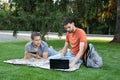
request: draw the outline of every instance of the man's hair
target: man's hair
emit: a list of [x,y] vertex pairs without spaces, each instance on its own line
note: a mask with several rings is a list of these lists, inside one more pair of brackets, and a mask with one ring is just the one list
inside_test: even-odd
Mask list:
[[35,36],[40,36],[40,33],[34,32],[32,32],[31,37],[32,41],[33,40]]
[[69,18],[65,18],[63,21],[63,25],[67,25],[69,23],[75,22],[74,21],[72,18],[68,17]]

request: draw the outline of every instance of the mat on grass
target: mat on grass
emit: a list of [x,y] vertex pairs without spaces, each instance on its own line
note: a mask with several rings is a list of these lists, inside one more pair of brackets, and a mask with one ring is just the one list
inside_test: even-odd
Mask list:
[[[37,67],[46,69],[50,69],[49,59],[48,61],[40,61],[36,59],[37,60],[31,60],[17,59],[11,59],[9,60],[3,61],[6,63],[20,65],[30,66]],[[74,71],[78,69],[79,69],[79,68],[81,64],[82,63],[77,63],[79,64],[75,64],[72,68],[66,69],[54,69],[54,70],[67,71]]]

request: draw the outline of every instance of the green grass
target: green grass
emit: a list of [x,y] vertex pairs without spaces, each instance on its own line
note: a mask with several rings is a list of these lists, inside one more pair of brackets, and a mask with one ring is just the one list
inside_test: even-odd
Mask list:
[[[103,67],[98,69],[88,68],[87,68],[83,65],[81,65],[80,69],[73,72],[65,72],[52,70],[48,70],[39,68],[31,67],[27,66],[15,65],[3,63],[4,60],[19,58],[22,58],[24,54],[24,45],[28,42],[14,42],[4,43],[0,43],[0,80],[118,80],[120,79],[119,75],[120,75],[120,56],[120,44],[112,44],[108,42],[110,41],[91,41],[93,40],[87,42],[92,43],[93,43],[95,48],[103,59],[103,63],[104,63]],[[57,50],[60,50],[64,45],[64,41],[62,40],[50,40],[52,41],[47,41],[48,44],[52,46]]]

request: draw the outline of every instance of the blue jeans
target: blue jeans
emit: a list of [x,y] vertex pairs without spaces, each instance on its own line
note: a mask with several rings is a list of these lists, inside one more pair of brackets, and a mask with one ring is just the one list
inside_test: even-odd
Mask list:
[[51,56],[58,54],[59,52],[51,48],[48,48],[48,57]]
[[[74,59],[75,57],[75,55],[74,55],[69,51],[67,51],[65,55],[65,57],[69,57],[70,64]],[[78,63],[82,63],[83,61],[84,60],[80,59],[76,62]]]
[[[69,51],[68,50],[64,56],[66,57],[64,58],[68,58],[70,63],[74,60],[75,56],[76,55],[74,55]],[[59,52],[51,48],[49,48],[48,53],[48,57],[58,54],[59,54]],[[80,59],[76,62],[78,63],[82,63],[83,62],[82,59]],[[57,57],[56,58],[57,60]]]

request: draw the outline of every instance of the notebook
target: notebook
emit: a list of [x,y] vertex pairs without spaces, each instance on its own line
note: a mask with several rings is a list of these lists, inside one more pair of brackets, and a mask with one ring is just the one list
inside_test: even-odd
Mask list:
[[67,59],[50,59],[50,69],[69,69],[69,60]]

